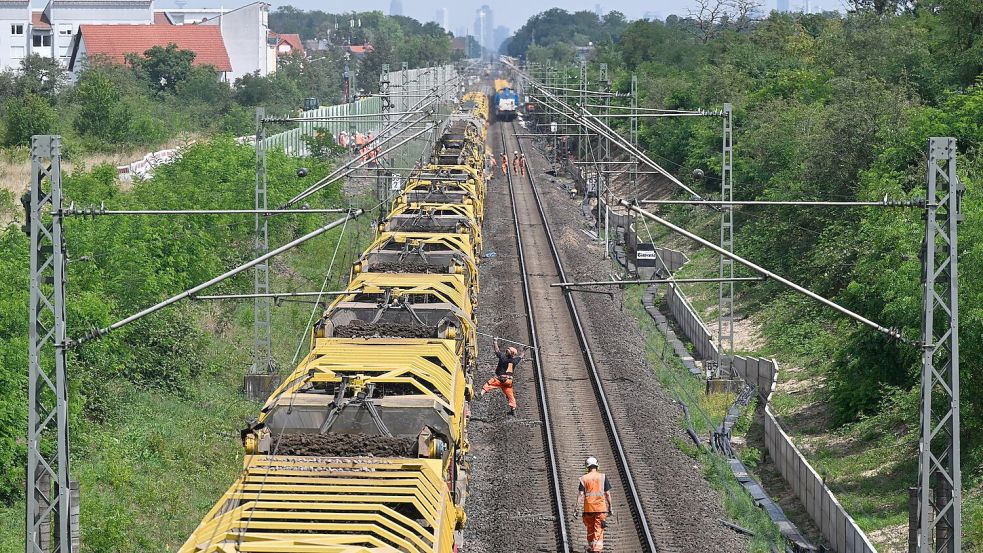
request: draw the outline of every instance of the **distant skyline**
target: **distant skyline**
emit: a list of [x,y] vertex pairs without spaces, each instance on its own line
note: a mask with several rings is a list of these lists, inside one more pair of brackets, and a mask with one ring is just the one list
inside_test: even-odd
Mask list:
[[[671,14],[684,16],[695,6],[695,2],[687,0],[612,0],[601,2],[594,0],[567,0],[551,2],[532,2],[520,0],[500,0],[494,3],[487,0],[467,0],[452,2],[445,0],[408,0],[404,2],[389,0],[363,0],[354,5],[346,2],[315,0],[264,0],[276,7],[288,5],[307,10],[319,10],[335,13],[356,9],[360,11],[380,11],[388,15],[394,4],[401,4],[402,14],[424,22],[433,21],[437,12],[446,7],[448,28],[456,33],[463,28],[472,33],[476,11],[485,3],[493,9],[495,26],[504,26],[515,32],[531,17],[556,6],[569,11],[620,11],[630,19],[639,19],[648,15],[663,18]],[[781,6],[793,11],[801,11],[805,2],[814,11],[843,9],[843,0],[788,0]],[[230,8],[249,3],[251,0],[185,0],[186,7],[221,7]],[[158,9],[176,7],[175,0],[156,0],[155,5]],[[778,0],[764,0],[763,11],[768,12],[779,7]],[[45,0],[33,0],[36,7],[43,7]]]

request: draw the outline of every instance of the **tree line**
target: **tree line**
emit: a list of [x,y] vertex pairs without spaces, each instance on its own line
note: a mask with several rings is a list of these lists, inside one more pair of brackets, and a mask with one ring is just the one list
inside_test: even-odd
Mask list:
[[[536,61],[575,62],[572,49],[593,40],[589,74],[596,75],[597,63],[607,63],[617,91],[628,92],[632,73],[639,78],[640,107],[673,109],[719,109],[724,102],[734,103],[735,199],[841,201],[925,198],[928,137],[953,135],[958,141],[958,174],[967,187],[962,204],[966,219],[960,226],[960,352],[964,483],[978,487],[983,476],[983,280],[983,204],[980,181],[983,170],[983,13],[977,1],[941,0],[927,3],[854,2],[852,13],[793,14],[747,12],[749,21],[737,21],[733,4],[709,19],[697,9],[687,16],[627,23],[605,33],[559,33],[561,22],[590,17],[553,10],[532,18],[509,45],[509,52]],[[922,211],[839,208],[748,207],[736,211],[736,252],[913,339],[921,335],[922,304],[920,248],[924,230]],[[768,282],[740,294],[744,309],[768,314],[763,326],[768,353],[784,352],[820,375],[818,396],[828,403],[833,425],[845,427],[881,413],[895,413],[899,439],[912,448],[917,427],[921,352],[853,324]],[[703,195],[720,196],[720,122],[695,118],[646,120],[641,126],[640,141],[650,155]],[[697,208],[679,207],[667,211],[676,220],[714,242],[718,239],[712,217]],[[692,178],[695,168],[705,172],[704,180]]]

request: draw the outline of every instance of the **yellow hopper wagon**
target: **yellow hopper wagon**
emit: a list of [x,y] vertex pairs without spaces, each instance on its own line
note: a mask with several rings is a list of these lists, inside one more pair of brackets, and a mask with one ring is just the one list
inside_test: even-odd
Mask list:
[[353,266],[353,276],[358,273],[447,273],[464,275],[465,284],[477,294],[478,290],[477,259],[473,245],[468,234],[382,232]]
[[413,232],[436,233],[468,234],[477,251],[481,250],[481,213],[477,206],[469,204],[452,204],[423,202],[405,203],[401,200],[396,200],[390,214],[380,224],[380,232]]
[[310,351],[270,396],[241,434],[245,454],[242,471],[178,551],[192,552],[454,553],[461,544],[469,466],[466,461],[468,408],[477,353],[476,308],[480,236],[485,190],[483,175],[488,100],[482,94],[468,93],[443,128],[429,166],[414,171],[386,217],[382,217],[375,240],[353,265],[349,283],[317,320],[310,337]]

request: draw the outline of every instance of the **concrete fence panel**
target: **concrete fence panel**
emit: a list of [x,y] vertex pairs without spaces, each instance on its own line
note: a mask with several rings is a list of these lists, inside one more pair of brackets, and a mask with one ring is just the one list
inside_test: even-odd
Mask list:
[[[733,365],[738,375],[747,382],[756,385],[759,396],[765,404],[764,433],[765,446],[775,466],[805,508],[811,518],[835,553],[877,553],[875,549],[865,534],[838,501],[833,493],[784,431],[771,410],[770,399],[777,387],[778,365],[774,360],[751,357],[735,356]],[[717,359],[717,349],[710,339],[710,332],[682,293],[675,286],[669,285],[666,291],[666,299],[673,317],[693,346],[698,356],[704,359]]]

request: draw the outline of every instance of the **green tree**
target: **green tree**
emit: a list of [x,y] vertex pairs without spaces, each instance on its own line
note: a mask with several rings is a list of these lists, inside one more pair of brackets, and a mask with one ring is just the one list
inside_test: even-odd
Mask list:
[[244,75],[235,81],[234,86],[234,92],[236,101],[243,106],[260,106],[268,103],[273,97],[276,91],[273,83],[270,78],[259,76],[258,72]]
[[128,105],[124,102],[121,89],[106,73],[97,69],[91,69],[83,72],[75,92],[75,98],[78,105],[78,112],[74,124],[76,130],[81,134],[113,144],[120,144],[126,140],[132,115]]
[[16,78],[16,87],[17,93],[22,95],[33,94],[44,96],[49,100],[53,100],[55,96],[66,84],[66,69],[58,60],[36,54],[32,54],[21,60],[20,71]]
[[5,127],[4,144],[8,146],[20,146],[29,145],[32,134],[52,134],[58,126],[58,114],[45,98],[33,93],[29,93],[22,97],[8,100],[5,106]]
[[169,43],[166,47],[154,46],[144,52],[143,56],[128,55],[127,60],[147,81],[152,90],[174,92],[180,83],[188,79],[191,74],[193,62],[196,56],[195,52],[179,49],[175,43]]

